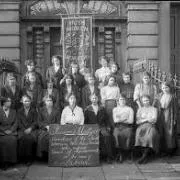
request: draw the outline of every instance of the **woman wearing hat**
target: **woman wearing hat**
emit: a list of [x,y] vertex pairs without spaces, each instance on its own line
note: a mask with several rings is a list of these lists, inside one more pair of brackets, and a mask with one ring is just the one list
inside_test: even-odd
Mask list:
[[59,124],[60,122],[60,111],[55,108],[54,107],[55,99],[52,97],[54,96],[46,96],[43,98],[45,105],[39,112],[38,115],[38,122],[39,128],[38,137],[37,152],[37,156],[40,158],[47,158],[48,154],[49,140],[49,130],[50,124]]
[[6,78],[6,82],[4,87],[1,88],[1,96],[6,97],[10,97],[11,99],[11,108],[16,110],[17,111],[21,106],[21,102],[20,102],[22,95],[22,91],[18,85],[17,84],[16,78],[14,74],[12,73],[8,73]]
[[142,105],[142,104],[140,100],[143,95],[148,95],[150,98],[150,104],[153,106],[155,106],[157,101],[157,89],[156,85],[152,84],[150,81],[150,74],[148,72],[144,72],[143,75],[142,82],[138,84],[135,86],[134,95],[134,100],[137,104],[137,105],[139,109]]
[[22,78],[22,88],[23,88],[27,85],[29,84],[29,73],[34,72],[37,80],[37,82],[41,87],[42,88],[44,87],[44,83],[43,80],[42,75],[35,70],[36,62],[31,59],[29,59],[25,61],[25,66],[27,67],[27,71],[23,77]]
[[37,137],[37,112],[35,108],[31,106],[31,97],[27,95],[23,95],[22,100],[23,107],[22,108],[18,110],[17,114],[18,120],[18,150],[19,160],[25,163],[27,163],[27,165],[30,165],[33,160],[35,156],[35,152]]
[[11,109],[11,99],[8,97],[3,97],[5,98],[1,98],[0,118],[0,166],[5,169],[9,166],[16,163],[17,161],[17,115],[15,110]]
[[177,103],[177,99],[173,93],[172,91],[172,87],[170,82],[163,82],[161,86],[162,91],[159,96],[159,101],[160,117],[158,125],[160,131],[161,137],[161,152],[162,150],[165,154],[172,155],[177,146],[177,136],[176,132],[177,128],[177,113],[178,115],[177,109],[178,105]]

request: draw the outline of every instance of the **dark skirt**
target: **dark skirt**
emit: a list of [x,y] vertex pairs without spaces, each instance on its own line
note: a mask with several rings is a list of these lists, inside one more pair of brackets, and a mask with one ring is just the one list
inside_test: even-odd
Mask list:
[[155,126],[150,123],[146,123],[139,125],[137,129],[136,129],[135,146],[147,147],[152,148],[157,154],[159,151],[159,143],[160,137],[158,132]]
[[38,135],[37,148],[37,156],[41,158],[41,156],[42,158],[44,153],[48,153],[49,145],[49,133],[47,131],[41,130],[40,130]]
[[17,137],[12,135],[6,135],[4,136],[0,136],[0,164],[7,163],[5,162],[12,163],[16,163],[17,161]]
[[23,134],[19,137],[18,146],[18,156],[20,160],[30,160],[34,158],[35,154],[36,145],[36,141],[37,141],[35,133],[30,133],[32,134]]
[[112,129],[113,127],[114,129],[114,124],[112,110],[113,112],[114,107],[118,106],[117,105],[116,100],[110,99],[112,100],[106,100],[105,103],[105,109],[108,116],[109,123]]
[[108,157],[113,158],[114,153],[113,151],[114,147],[113,149],[114,144],[112,135],[111,134],[106,128],[102,128],[100,132],[100,146],[99,144],[100,150],[100,154],[101,156],[105,156]]
[[115,128],[113,134],[115,138],[116,142],[117,140],[118,147],[124,150],[130,150],[132,148],[133,144],[133,127],[130,125],[117,124],[116,126],[115,124]]

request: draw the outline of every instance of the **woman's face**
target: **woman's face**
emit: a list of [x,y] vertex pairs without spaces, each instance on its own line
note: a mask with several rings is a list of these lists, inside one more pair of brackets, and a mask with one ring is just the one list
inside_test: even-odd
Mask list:
[[112,73],[116,73],[117,71],[117,65],[113,64],[111,67],[111,69]]
[[30,107],[31,101],[28,97],[23,97],[22,102],[25,108],[26,107]]
[[147,97],[143,97],[142,100],[143,105],[145,106],[149,106],[150,104],[150,99]]
[[88,77],[88,82],[90,85],[94,85],[95,81],[96,80],[92,77]]
[[123,75],[123,79],[124,83],[129,83],[130,81],[130,76],[128,75]]
[[72,106],[74,106],[76,103],[76,99],[74,95],[73,95],[69,97],[68,102],[69,100],[69,105]]
[[60,62],[58,58],[53,58],[53,60],[52,61],[55,66],[60,66]]
[[150,77],[146,75],[144,76],[143,77],[143,82],[144,84],[148,84],[150,81]]
[[101,58],[101,63],[102,67],[107,67],[107,60],[103,58],[102,60]]
[[34,82],[36,81],[36,76],[31,74],[29,74],[29,81],[33,83]]
[[35,67],[34,63],[31,63],[27,65],[27,68],[29,72],[30,72],[34,71]]
[[162,84],[162,89],[163,93],[169,93],[170,92],[170,88],[164,84]]
[[125,106],[126,102],[125,98],[124,97],[120,97],[119,100],[119,105],[121,106]]
[[10,108],[11,104],[11,99],[9,97],[6,101],[5,103],[4,101],[4,106],[8,108]]
[[8,82],[10,86],[15,86],[16,84],[16,79],[15,78],[12,78],[8,79]]
[[98,97],[96,95],[92,95],[91,98],[91,100],[92,104],[97,105],[98,103]]
[[74,74],[78,72],[78,66],[77,65],[73,65],[72,68],[72,74]]
[[113,86],[115,82],[115,79],[112,77],[111,77],[108,82],[109,87],[110,86]]
[[53,89],[53,83],[50,82],[48,83],[47,84],[48,89]]
[[45,101],[46,108],[47,107],[52,107],[53,105],[53,100],[51,98],[47,98]]
[[69,85],[72,83],[72,79],[68,77],[66,79],[66,84]]

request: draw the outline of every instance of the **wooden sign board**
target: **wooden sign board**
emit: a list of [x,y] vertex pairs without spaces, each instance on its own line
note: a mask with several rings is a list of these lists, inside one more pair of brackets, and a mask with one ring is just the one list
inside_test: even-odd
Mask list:
[[53,124],[50,126],[49,139],[49,166],[71,167],[86,166],[98,166],[99,164],[99,130],[98,125],[65,125]]

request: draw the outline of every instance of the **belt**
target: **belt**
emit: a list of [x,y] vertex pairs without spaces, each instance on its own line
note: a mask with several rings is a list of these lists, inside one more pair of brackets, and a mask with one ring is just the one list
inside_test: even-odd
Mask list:
[[133,124],[129,124],[120,122],[119,123],[115,123],[115,127],[118,126],[116,127],[120,126],[131,127],[133,127]]

